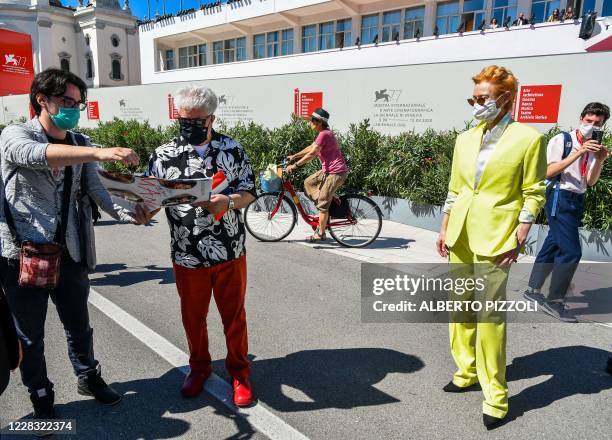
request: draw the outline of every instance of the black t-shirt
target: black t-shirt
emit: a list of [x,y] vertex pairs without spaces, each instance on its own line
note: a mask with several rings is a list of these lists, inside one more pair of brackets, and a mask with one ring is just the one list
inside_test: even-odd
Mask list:
[[[58,224],[61,225],[61,209],[64,199],[64,191],[65,171],[66,167],[51,167],[50,170],[56,184],[59,203],[59,211],[57,215]],[[57,144],[74,145],[71,135],[67,133],[65,138],[63,140],[57,139],[47,135],[48,142],[51,144]],[[60,228],[58,228],[56,232],[55,241],[60,241]],[[69,176],[72,181],[72,171]]]

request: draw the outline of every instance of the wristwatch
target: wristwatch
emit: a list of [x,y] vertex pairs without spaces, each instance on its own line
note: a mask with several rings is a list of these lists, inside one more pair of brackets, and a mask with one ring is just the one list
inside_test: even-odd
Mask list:
[[235,203],[234,199],[230,196],[228,196],[229,201],[228,204],[228,211],[231,210],[233,210],[235,207]]

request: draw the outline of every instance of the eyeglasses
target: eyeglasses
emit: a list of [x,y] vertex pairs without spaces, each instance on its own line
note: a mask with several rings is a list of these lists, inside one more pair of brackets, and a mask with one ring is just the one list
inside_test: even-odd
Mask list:
[[480,106],[483,106],[485,102],[489,99],[489,96],[487,95],[484,95],[476,97],[468,98],[467,101],[470,106],[474,106],[477,102]]
[[61,106],[67,108],[77,108],[81,111],[84,111],[87,107],[86,103],[74,100],[74,99],[68,96],[54,96],[54,98],[56,98],[61,101]]

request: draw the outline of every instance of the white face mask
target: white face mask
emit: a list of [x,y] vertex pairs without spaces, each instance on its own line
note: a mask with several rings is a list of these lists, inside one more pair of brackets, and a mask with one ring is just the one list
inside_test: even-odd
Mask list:
[[495,120],[499,115],[502,109],[503,105],[499,108],[496,101],[506,94],[504,92],[501,96],[494,100],[490,99],[483,104],[485,105],[479,105],[478,103],[474,103],[473,110],[473,118],[479,121],[484,121],[491,122]]
[[594,125],[593,124],[589,124],[581,123],[579,130],[583,137],[587,139],[590,139],[592,135],[594,129]]

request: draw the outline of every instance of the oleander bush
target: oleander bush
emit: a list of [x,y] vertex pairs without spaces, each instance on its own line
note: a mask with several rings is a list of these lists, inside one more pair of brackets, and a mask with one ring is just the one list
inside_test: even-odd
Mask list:
[[[346,188],[385,196],[403,198],[418,204],[442,205],[446,196],[455,139],[459,132],[455,130],[440,131],[428,130],[423,133],[409,132],[394,136],[382,134],[372,129],[367,119],[359,123],[351,125],[346,132],[336,133],[351,170]],[[306,121],[294,117],[286,125],[271,129],[252,122],[228,126],[221,122],[217,129],[239,141],[244,146],[256,174],[271,163],[280,163],[287,155],[299,151],[313,142],[315,135]],[[126,121],[116,119],[110,122],[100,123],[97,128],[81,130],[96,143],[107,146],[132,147],[141,157],[141,165],[137,171],[142,171],[146,167],[150,153],[157,147],[178,134],[178,123],[167,127],[152,127],[148,122]],[[589,229],[612,230],[612,158],[605,162],[600,181],[587,192],[583,226]],[[320,167],[317,160],[295,171],[293,180],[298,188],[306,177]],[[612,134],[607,132],[603,141],[608,147],[612,147]],[[557,127],[545,134],[546,142],[560,131]],[[127,170],[121,165],[111,164],[112,169]]]

